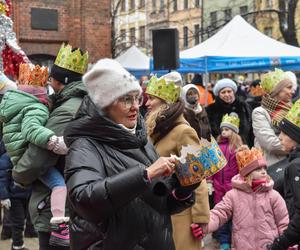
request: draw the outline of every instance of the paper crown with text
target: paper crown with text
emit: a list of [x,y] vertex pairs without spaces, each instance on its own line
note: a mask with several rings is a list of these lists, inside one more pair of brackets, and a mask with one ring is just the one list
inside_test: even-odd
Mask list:
[[176,158],[175,167],[175,171],[181,185],[184,186],[188,186],[200,182],[207,177],[211,176],[217,172],[224,167],[227,163],[227,161],[214,138],[211,136],[211,142],[205,139],[201,138],[199,146],[192,146],[190,145],[182,147],[181,152],[181,156]]
[[19,69],[19,75],[18,84],[23,85],[31,85],[40,87],[44,87],[46,86],[49,74],[48,72],[48,68],[43,66],[41,67],[38,65],[34,65],[26,63],[21,63]]
[[263,154],[261,150],[254,147],[253,146],[250,150],[249,148],[241,150],[236,153],[236,158],[238,165],[239,171],[241,176],[245,177],[246,176],[254,170],[261,167],[265,167],[268,165],[267,164],[263,156]]
[[152,76],[147,85],[146,93],[150,95],[155,96],[164,100],[168,103],[175,103],[178,99],[180,96],[181,87],[176,84],[175,81],[169,80],[167,80],[163,77],[157,78],[156,74],[155,76]]
[[263,75],[262,74],[261,86],[266,93],[270,94],[281,81],[285,79],[289,80],[289,79],[287,75],[283,70],[275,68],[275,70],[273,71],[271,71]]
[[72,51],[72,47],[73,46],[69,45],[62,44],[55,61],[54,64],[64,69],[66,69],[83,75],[86,71],[88,66],[88,57],[89,59],[88,52],[87,52],[82,55],[80,49],[75,49],[77,50]]

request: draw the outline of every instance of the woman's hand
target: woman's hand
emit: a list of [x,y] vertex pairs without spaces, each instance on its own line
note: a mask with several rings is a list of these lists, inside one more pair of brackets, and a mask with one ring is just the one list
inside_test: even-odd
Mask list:
[[146,169],[148,173],[148,177],[151,179],[158,177],[165,176],[169,176],[174,172],[175,162],[175,158],[173,157],[161,157],[150,166]]

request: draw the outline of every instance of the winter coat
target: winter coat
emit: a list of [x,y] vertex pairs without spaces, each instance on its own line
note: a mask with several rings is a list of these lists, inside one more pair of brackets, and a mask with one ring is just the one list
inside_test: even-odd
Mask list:
[[185,108],[184,113],[184,117],[188,122],[191,126],[193,128],[194,128],[197,133],[198,137],[201,138],[210,139],[211,133],[210,125],[209,122],[206,111],[205,111],[204,107],[202,107],[202,111],[198,113],[196,113],[191,109]]
[[11,175],[12,168],[12,164],[8,155],[6,152],[4,144],[1,139],[0,142],[0,200],[8,199],[12,198],[21,199],[29,199],[29,198],[31,191],[32,190],[28,189],[21,188],[15,185]]
[[214,194],[214,203],[216,204],[222,200],[222,198],[225,194],[227,192],[232,189],[232,186],[231,181],[232,177],[238,174],[238,167],[237,163],[236,158],[235,148],[231,149],[230,148],[229,144],[228,139],[223,139],[219,144],[220,148],[222,151],[224,155],[227,160],[227,165],[211,177],[212,182],[213,180]]
[[[32,221],[36,230],[43,232],[50,232],[51,230],[50,219],[52,216],[50,209],[50,198],[51,190],[39,181],[38,178],[50,168],[55,166],[58,170],[63,171],[64,165],[64,157],[55,154],[51,151],[42,148],[30,143],[27,149],[13,170],[13,177],[17,183],[20,183],[24,185],[30,185],[32,182],[32,193],[29,205],[29,209]],[[68,84],[58,93],[52,96],[53,102],[53,109],[45,126],[53,131],[58,136],[62,136],[66,126],[74,116],[78,109],[86,92],[85,87],[82,82],[73,82]]]
[[289,166],[285,169],[284,186],[284,196],[288,209],[290,221],[288,228],[284,231],[283,235],[286,240],[290,243],[290,247],[296,244],[300,245],[300,145],[289,155],[289,160],[290,162]]
[[210,232],[214,232],[231,218],[232,218],[232,239],[231,250],[263,250],[267,249],[267,245],[271,244],[275,238],[282,234],[287,227],[289,221],[287,209],[285,202],[278,192],[272,189],[273,181],[270,181],[262,187],[260,191],[253,191],[249,184],[246,183],[243,178],[238,175],[236,175],[232,180],[233,189],[226,193],[222,201],[218,203],[210,213],[210,221],[205,231]]
[[[209,219],[209,211],[208,192],[207,185],[205,180],[203,180],[200,185],[195,191],[196,197],[195,203],[192,207],[187,209],[180,213],[176,214],[172,216],[173,233],[173,237],[175,242],[176,250],[181,250],[185,249],[194,250],[201,249],[201,245],[199,241],[194,238],[191,232],[191,227],[190,227],[192,223],[208,223]],[[159,155],[167,157],[173,154],[179,156],[182,146],[191,145],[199,145],[199,139],[195,130],[188,125],[182,114],[174,123],[180,124],[175,127],[164,137],[154,145]]]
[[9,156],[14,166],[15,166],[27,148],[29,142],[34,144],[40,147],[47,148],[47,143],[52,135],[54,135],[54,132],[44,127],[49,115],[48,107],[41,103],[37,97],[19,90],[11,90],[4,95],[0,105],[0,119],[3,124],[3,142],[4,142]]
[[162,197],[154,194],[153,189],[156,180],[147,181],[144,176],[144,169],[151,165],[158,157],[153,146],[147,141],[146,130],[141,117],[139,118],[135,134],[132,134],[99,112],[88,96],[86,96],[74,121],[70,123],[65,132],[65,139],[70,148],[66,161],[65,175],[69,199],[71,204],[72,216],[70,227],[71,243],[71,249],[75,250],[80,249],[122,250],[163,249],[167,250],[174,249],[170,217],[170,213],[179,212],[193,204],[193,200],[178,201],[171,194]]
[[251,115],[252,111],[249,105],[245,102],[241,101],[236,97],[235,101],[231,104],[226,103],[217,96],[214,104],[209,105],[206,109],[210,124],[213,136],[216,137],[220,134],[220,126],[222,119],[223,115],[233,112],[237,113],[240,119],[239,134],[242,138],[244,143],[248,144],[249,146],[253,146],[253,142],[252,121]]
[[271,123],[271,118],[267,111],[263,107],[259,107],[254,109],[252,115],[252,120],[253,132],[255,136],[255,147],[262,149],[263,153],[268,165],[269,166],[281,160],[285,157],[286,153],[282,150],[282,146],[278,137],[280,131],[273,127]]

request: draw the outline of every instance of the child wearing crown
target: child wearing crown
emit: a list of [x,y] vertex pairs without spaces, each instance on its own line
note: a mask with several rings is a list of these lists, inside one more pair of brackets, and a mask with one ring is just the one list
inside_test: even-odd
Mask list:
[[279,136],[280,141],[283,146],[283,150],[289,154],[288,157],[289,165],[285,168],[284,183],[284,197],[286,201],[289,213],[290,221],[286,230],[270,245],[268,249],[273,250],[281,250],[286,249],[291,246],[298,244],[298,250],[300,245],[300,99],[297,100],[280,124],[280,128],[281,132]]
[[210,212],[210,220],[208,224],[203,227],[205,233],[213,232],[225,224],[228,220],[232,219],[232,244],[231,249],[240,250],[265,250],[269,244],[273,242],[276,237],[280,236],[287,227],[289,219],[287,209],[285,202],[278,192],[273,189],[273,182],[267,174],[266,169],[267,164],[260,150],[253,148],[251,150],[246,147],[241,147],[241,150],[236,154],[239,170],[239,174],[232,178],[232,185],[233,189],[227,192],[221,201]]
[[[49,117],[49,112],[47,104],[47,90],[45,86],[48,78],[48,69],[43,67],[26,64],[21,64],[20,67],[18,90],[12,90],[5,93],[0,106],[0,119],[3,124],[3,139],[14,168],[16,168],[20,159],[27,148],[29,143],[32,143],[39,147],[53,151],[54,153],[64,155],[68,150],[64,142],[62,137],[57,137],[54,132],[44,127]],[[50,223],[55,225],[59,225],[67,223],[69,218],[65,216],[66,188],[63,176],[59,172],[55,167],[51,167],[48,171],[39,178],[44,184],[52,190],[51,197],[51,207],[52,217]],[[52,231],[50,243],[61,245],[68,245],[69,241],[68,237],[61,237],[54,231]]]
[[[222,121],[220,125],[221,134],[218,136],[217,141],[227,161],[227,165],[209,179],[213,182],[214,193],[214,204],[219,203],[227,192],[232,189],[231,180],[238,172],[236,157],[236,149],[240,147],[243,143],[241,138],[238,133],[239,133],[239,125],[240,121],[236,113],[232,112],[223,116]],[[220,243],[220,249],[230,249],[231,239],[231,220],[229,222],[223,225],[218,231],[218,239]]]

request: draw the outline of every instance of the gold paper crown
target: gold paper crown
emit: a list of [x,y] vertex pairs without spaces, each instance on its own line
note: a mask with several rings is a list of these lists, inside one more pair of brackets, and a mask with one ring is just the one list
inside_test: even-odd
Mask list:
[[236,158],[238,165],[240,171],[245,167],[247,166],[256,160],[259,160],[263,158],[263,154],[262,151],[254,147],[252,147],[250,151],[250,149],[245,149],[237,152],[236,154]]
[[32,85],[41,87],[45,87],[48,79],[48,68],[43,66],[44,67],[40,67],[39,65],[34,66],[29,64],[23,63],[21,63],[19,67],[19,78],[18,80],[20,85]]
[[80,49],[76,49],[75,51],[72,51],[72,46],[63,44],[62,45],[59,51],[54,64],[62,68],[78,73],[83,75],[86,71],[88,64],[88,52],[82,55]]
[[282,80],[287,79],[289,80],[285,72],[280,69],[277,69],[276,67],[275,71],[272,71],[267,73],[262,76],[261,86],[265,92],[267,92],[269,95],[274,89]]
[[9,10],[7,5],[4,3],[0,3],[0,14],[2,14],[6,15],[7,11]]
[[164,100],[169,103],[175,103],[178,99],[179,98],[181,89],[180,86],[176,85],[174,81],[166,81],[163,77],[159,78],[156,77],[158,76],[152,76],[147,85],[146,93],[160,98]]
[[300,128],[300,99],[298,99],[293,105],[287,114],[285,118],[293,124]]

